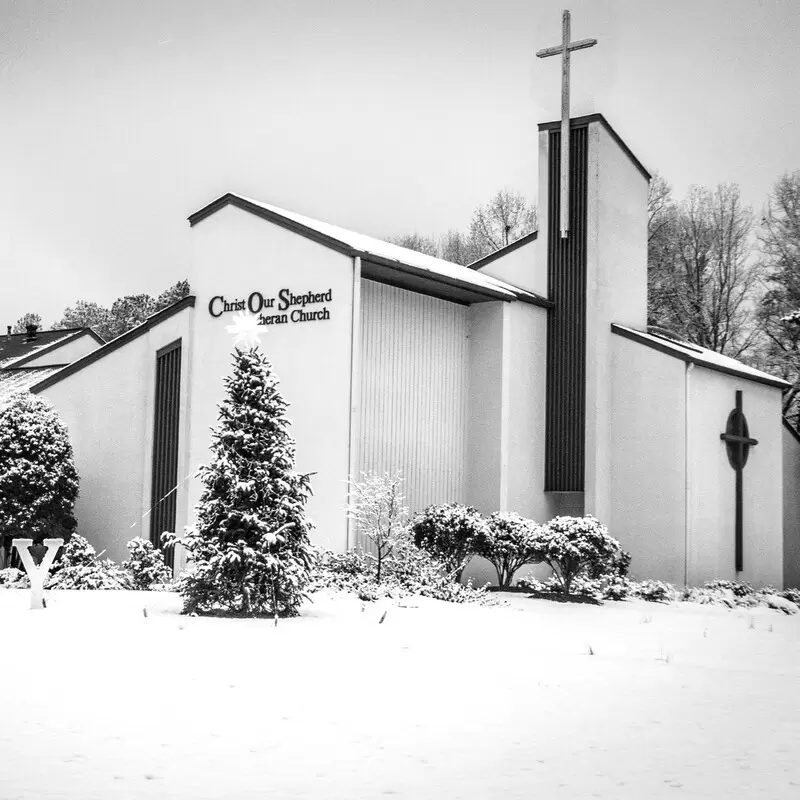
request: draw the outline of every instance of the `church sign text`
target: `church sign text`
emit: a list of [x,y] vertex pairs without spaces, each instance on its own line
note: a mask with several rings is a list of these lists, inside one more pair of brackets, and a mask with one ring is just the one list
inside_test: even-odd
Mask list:
[[307,292],[298,295],[288,288],[283,288],[273,297],[265,297],[260,291],[253,291],[245,298],[228,299],[224,296],[215,296],[209,301],[208,310],[211,316],[217,318],[228,312],[249,312],[258,316],[258,325],[268,325],[327,320],[331,318],[330,310],[325,304],[332,302],[332,288],[322,292]]

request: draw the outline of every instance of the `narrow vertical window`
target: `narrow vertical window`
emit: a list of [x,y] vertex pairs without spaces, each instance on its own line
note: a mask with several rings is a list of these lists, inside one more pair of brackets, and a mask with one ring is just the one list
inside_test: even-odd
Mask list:
[[[165,531],[174,531],[176,523],[176,505],[178,469],[181,354],[181,340],[177,340],[156,353],[156,367],[153,438],[150,538],[155,547],[160,547],[160,536]],[[165,553],[167,563],[171,566],[172,556]]]

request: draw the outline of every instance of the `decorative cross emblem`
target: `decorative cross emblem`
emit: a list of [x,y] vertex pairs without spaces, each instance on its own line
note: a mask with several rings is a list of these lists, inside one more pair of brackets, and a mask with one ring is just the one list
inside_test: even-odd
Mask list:
[[541,58],[558,55],[562,56],[561,130],[560,175],[560,221],[561,237],[566,239],[569,226],[569,165],[570,119],[569,88],[570,82],[570,51],[588,48],[597,44],[597,39],[586,39],[570,42],[570,10],[564,10],[562,20],[562,42],[559,46],[550,47],[537,51],[536,56]]
[[729,463],[736,473],[735,548],[735,570],[740,573],[743,569],[743,485],[742,472],[748,458],[750,447],[758,444],[757,440],[750,437],[747,421],[742,409],[742,391],[735,392],[736,406],[729,414],[725,432],[720,435],[720,439],[725,441]]

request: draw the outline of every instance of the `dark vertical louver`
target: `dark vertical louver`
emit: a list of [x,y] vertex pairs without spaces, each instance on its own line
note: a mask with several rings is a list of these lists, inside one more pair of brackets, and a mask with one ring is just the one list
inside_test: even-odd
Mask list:
[[559,223],[560,211],[560,132],[549,132],[548,196],[548,283],[549,297],[556,305],[548,314],[545,491],[579,492],[584,490],[586,346],[587,127],[571,129],[570,156],[570,227],[567,239],[561,239]]
[[[180,406],[181,343],[179,339],[156,353],[156,366],[152,474],[150,539],[159,548],[161,534],[165,531],[174,531],[176,522],[176,486],[178,475],[179,418]],[[171,567],[171,551],[165,555]]]

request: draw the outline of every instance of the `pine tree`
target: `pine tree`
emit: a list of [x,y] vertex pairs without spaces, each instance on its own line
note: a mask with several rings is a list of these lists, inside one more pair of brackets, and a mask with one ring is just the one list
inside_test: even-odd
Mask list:
[[204,487],[197,509],[197,524],[182,541],[192,562],[179,584],[186,612],[218,612],[296,616],[310,577],[313,555],[308,535],[313,524],[305,517],[305,505],[311,493],[310,476],[294,472],[295,444],[289,433],[288,406],[278,390],[278,380],[265,356],[255,348],[244,351],[234,350],[233,373],[225,381],[227,397],[220,406],[218,426],[212,431],[211,462],[199,470]]

